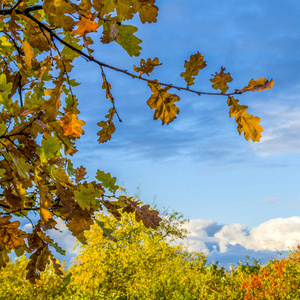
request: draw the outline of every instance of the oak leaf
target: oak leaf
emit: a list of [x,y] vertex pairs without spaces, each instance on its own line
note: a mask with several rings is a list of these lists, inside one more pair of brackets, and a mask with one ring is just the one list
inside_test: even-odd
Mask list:
[[166,92],[171,88],[169,87],[161,88],[159,84],[160,83],[154,83],[148,82],[148,85],[153,93],[150,97],[147,102],[148,106],[152,109],[155,109],[154,118],[154,120],[161,119],[163,126],[166,122],[167,125],[175,119],[176,119],[176,115],[180,112],[178,108],[174,103],[179,101],[180,100],[179,96]]
[[139,56],[140,54],[140,50],[142,49],[139,45],[142,41],[133,34],[139,30],[134,26],[130,25],[117,25],[117,26],[119,33],[116,39],[115,40],[119,45],[125,49],[129,56]]
[[131,206],[134,208],[135,212],[135,217],[137,222],[139,222],[142,220],[144,224],[147,228],[152,227],[150,228],[156,229],[157,226],[161,223],[159,222],[163,220],[158,216],[159,212],[155,210],[149,210],[150,206],[148,205],[138,206],[138,203],[133,201],[132,203],[131,201]]
[[62,129],[62,134],[67,137],[70,138],[79,138],[81,137],[79,136],[84,134],[84,132],[81,127],[85,125],[86,123],[83,121],[78,119],[77,115],[72,113],[67,112],[61,119],[62,121],[62,125],[61,123]]
[[140,67],[133,66],[134,71],[139,72],[141,76],[144,73],[148,75],[149,78],[149,74],[153,71],[155,67],[161,65],[159,62],[159,60],[156,56],[152,61],[149,57],[147,60],[147,62],[143,59],[141,59],[140,63]]
[[62,270],[61,264],[59,263],[58,259],[57,259],[51,254],[50,253],[50,258],[52,262],[53,267],[55,272],[55,274],[60,276],[64,275],[63,271]]
[[229,87],[228,87],[227,83],[232,81],[233,80],[229,73],[225,73],[225,68],[221,67],[221,71],[219,73],[215,72],[214,78],[213,78],[209,80],[213,83],[212,86],[215,90],[220,89],[223,94],[225,94]]
[[47,224],[49,223],[50,227],[52,227],[50,224],[51,224],[54,226],[56,223],[56,221],[52,218],[53,214],[51,213],[49,209],[52,207],[52,204],[49,198],[48,192],[48,188],[47,188],[44,186],[39,186],[40,198],[40,211],[41,219],[43,222],[43,223]]
[[[84,210],[79,207],[78,208],[78,209],[72,213],[72,220],[70,221],[66,224],[68,228],[72,233],[72,235],[76,236],[78,238],[79,235],[83,234],[84,230],[89,230],[91,225],[93,224],[93,220],[91,219],[91,215],[88,210]],[[85,239],[84,235],[80,237],[79,238],[82,238],[82,240],[86,240]]]
[[114,133],[116,129],[114,123],[110,120],[106,121],[101,121],[97,123],[98,126],[103,128],[99,131],[98,131],[97,135],[99,135],[98,142],[100,143],[104,143],[111,139],[112,134]]
[[20,223],[21,222],[17,221],[9,222],[12,217],[11,215],[9,216],[0,217],[0,244],[3,244],[5,249],[8,250],[14,249],[20,246],[25,244],[24,238],[27,234],[19,229]]
[[102,221],[100,221],[96,219],[95,220],[98,226],[102,229],[103,233],[103,236],[110,238],[108,239],[115,241],[113,242],[117,242],[117,239],[113,236],[110,234],[114,231],[113,230],[106,228],[105,227],[105,223]]
[[204,56],[203,56],[198,52],[195,54],[190,56],[190,60],[189,61],[185,61],[184,67],[186,68],[185,72],[183,72],[181,73],[181,77],[184,78],[187,83],[188,86],[190,86],[194,84],[195,75],[196,76],[197,76],[200,70],[201,70],[206,67],[206,63],[204,60]]
[[274,79],[268,80],[265,78],[260,78],[256,80],[252,79],[249,82],[247,86],[240,90],[241,93],[249,91],[253,92],[258,91],[268,90],[272,88],[274,84]]
[[103,25],[103,36],[101,37],[101,41],[103,44],[107,44],[115,40],[116,40],[117,36],[118,36],[119,32],[116,22],[110,21],[112,22],[107,22],[107,23]]
[[78,167],[80,168],[75,169],[75,182],[78,183],[82,180],[86,179],[85,178],[86,173],[87,175],[86,169],[82,166]]
[[25,66],[28,70],[32,68],[32,61],[34,57],[34,55],[33,50],[31,46],[27,41],[28,40],[24,39],[23,42],[22,48],[24,52],[25,56]]
[[46,139],[42,139],[41,146],[41,147],[37,149],[37,152],[39,156],[42,163],[47,163],[49,159],[51,159],[55,157],[60,156],[60,151],[62,147],[62,143],[57,136],[50,136]]
[[76,35],[82,36],[87,33],[92,32],[97,32],[97,30],[99,26],[95,21],[88,18],[82,17],[80,21],[77,24],[77,29],[73,31],[73,34]]
[[95,189],[92,183],[89,183],[87,188],[83,185],[79,185],[79,190],[74,191],[74,197],[79,205],[83,210],[90,210],[92,206],[93,210],[94,209],[98,206],[99,208],[99,202],[96,197],[99,196],[102,191],[96,190]]
[[139,13],[140,19],[142,23],[147,23],[145,22],[152,23],[157,21],[158,11],[158,7],[154,5],[155,1],[156,0],[134,0],[136,1],[134,2],[139,4],[139,6],[137,9],[137,10]]
[[111,174],[109,173],[105,173],[104,171],[98,170],[97,171],[95,178],[99,181],[100,181],[103,186],[113,193],[119,188],[115,183],[116,183],[116,177],[111,177]]
[[51,47],[51,45],[49,41],[51,40],[50,34],[46,31],[41,29],[38,24],[33,21],[27,17],[23,16],[22,16],[24,19],[26,23],[26,32],[29,40],[28,40],[30,45],[34,48],[36,48],[41,51],[48,51]]
[[47,245],[46,244],[39,248],[30,256],[30,260],[26,268],[26,270],[28,270],[26,277],[30,282],[31,283],[36,283],[36,279],[40,279],[40,272],[44,271],[46,267],[46,266],[49,262],[49,256],[51,255],[51,251],[49,250]]
[[10,253],[10,251],[5,249],[3,245],[0,245],[0,269],[4,267],[6,267],[6,266],[10,259],[9,258],[8,253]]
[[243,131],[246,139],[248,142],[250,139],[254,142],[260,141],[261,136],[261,132],[263,132],[263,128],[259,125],[260,119],[260,118],[249,114],[246,111],[248,107],[243,105],[240,105],[238,100],[231,96],[232,97],[228,97],[227,105],[230,107],[229,112],[230,119],[234,116],[237,123],[238,124],[237,129],[240,135]]
[[72,14],[76,12],[76,5],[73,4],[73,6],[70,2],[63,0],[44,0],[43,7],[45,13],[49,15],[48,16],[49,22],[52,27],[61,27],[66,31],[71,31],[73,27],[74,22],[72,17],[64,15],[67,14]]

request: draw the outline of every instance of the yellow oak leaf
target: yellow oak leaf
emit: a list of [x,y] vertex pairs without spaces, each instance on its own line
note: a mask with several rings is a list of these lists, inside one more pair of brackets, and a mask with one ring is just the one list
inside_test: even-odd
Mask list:
[[71,31],[73,27],[74,22],[72,17],[64,15],[67,14],[71,14],[76,12],[76,5],[67,1],[63,0],[45,0],[43,4],[43,8],[46,14],[48,14],[48,17],[50,25],[54,27],[61,27],[66,31]]
[[214,76],[213,74],[211,75],[215,77],[209,80],[213,83],[212,86],[215,90],[220,89],[223,94],[225,94],[229,87],[228,88],[227,83],[232,81],[233,80],[229,73],[224,73],[225,69],[226,68],[221,67],[221,70],[218,74],[216,71]]
[[139,4],[138,10],[141,22],[144,23],[148,22],[149,23],[155,22],[157,21],[158,11],[158,7],[154,5],[155,1],[156,0],[146,0],[142,1],[134,1]]
[[56,82],[55,81],[56,85],[54,89],[50,89],[46,90],[46,94],[50,95],[50,96],[49,100],[45,101],[40,107],[40,109],[45,111],[43,118],[46,122],[51,122],[55,121],[58,114],[59,109],[61,105],[61,101],[60,100],[63,84],[63,77],[59,76]]
[[78,119],[77,115],[68,112],[61,118],[62,122],[62,125],[61,123],[62,128],[62,132],[63,136],[65,136],[69,138],[79,138],[81,137],[79,136],[84,134],[84,132],[81,127],[85,125],[86,123],[83,121]]
[[91,19],[85,18],[83,17],[77,24],[77,29],[73,31],[73,34],[76,35],[82,36],[87,33],[92,32],[97,32],[97,30],[99,26],[94,20],[89,20]]
[[27,41],[28,40],[24,39],[22,47],[23,50],[25,55],[25,68],[29,70],[30,69],[32,68],[32,60],[34,57],[34,55],[33,50],[31,46]]
[[40,212],[41,218],[44,223],[48,223],[49,222],[54,224],[55,226],[56,222],[53,220],[52,216],[53,216],[49,209],[50,208],[52,207],[52,204],[49,198],[48,194],[48,190],[46,187],[40,186],[39,185],[40,199]]
[[245,138],[248,142],[250,139],[254,142],[256,142],[260,141],[261,136],[261,132],[263,132],[263,128],[261,127],[259,123],[261,119],[258,117],[251,115],[248,113],[246,111],[248,107],[243,105],[240,105],[238,100],[231,96],[232,97],[228,97],[227,105],[230,107],[229,112],[230,119],[234,116],[237,123],[238,124],[237,129],[240,135],[243,131],[244,133]]
[[159,62],[159,60],[156,56],[152,61],[150,58],[147,59],[147,63],[144,59],[141,59],[140,63],[140,67],[133,66],[134,71],[141,73],[139,74],[141,75],[145,73],[146,74],[149,76],[149,74],[153,71],[156,66],[161,65]]
[[249,91],[253,92],[258,91],[268,90],[272,88],[274,84],[274,79],[268,80],[265,78],[260,78],[256,80],[252,79],[249,82],[247,86],[240,90],[241,93]]
[[93,221],[90,214],[87,210],[84,210],[79,207],[76,211],[73,212],[72,216],[72,220],[66,224],[68,228],[72,233],[72,235],[76,236],[82,233],[86,230],[89,230],[91,225],[93,224]]
[[204,56],[203,56],[198,52],[195,54],[190,56],[190,60],[189,61],[185,61],[184,67],[186,68],[186,71],[181,73],[180,77],[184,78],[187,83],[188,86],[193,85],[194,83],[195,76],[197,76],[200,70],[206,67],[206,63],[204,60]]
[[161,119],[163,126],[166,122],[167,125],[175,119],[176,119],[176,115],[180,112],[178,108],[174,103],[179,101],[180,99],[178,95],[168,93],[167,91],[171,88],[169,87],[161,88],[159,84],[158,83],[154,83],[148,82],[148,85],[153,93],[148,100],[147,103],[151,109],[155,109],[154,118],[154,120]]

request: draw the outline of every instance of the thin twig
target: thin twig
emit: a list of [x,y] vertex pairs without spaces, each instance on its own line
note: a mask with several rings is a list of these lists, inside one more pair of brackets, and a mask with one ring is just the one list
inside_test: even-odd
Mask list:
[[109,86],[109,84],[106,77],[105,73],[102,66],[100,66],[103,78],[105,80],[106,84],[106,92],[108,93],[113,106],[113,108],[118,118],[119,122],[122,122],[122,120],[119,115],[116,109],[115,104],[114,98],[111,93]]
[[24,15],[36,23],[41,27],[45,29],[49,34],[61,43],[67,47],[80,55],[84,58],[99,65],[127,75],[133,78],[134,78],[151,83],[153,83],[168,87],[177,89],[178,90],[182,90],[197,94],[198,95],[214,95],[227,96],[227,97],[232,95],[241,94],[241,92],[240,91],[236,91],[231,93],[218,93],[204,92],[193,90],[187,87],[182,87],[160,82],[158,83],[157,80],[153,80],[145,78],[142,77],[129,72],[126,70],[121,69],[107,64],[99,61],[93,57],[76,48],[60,38],[53,30],[43,23],[38,20],[27,12],[25,11],[24,10]]

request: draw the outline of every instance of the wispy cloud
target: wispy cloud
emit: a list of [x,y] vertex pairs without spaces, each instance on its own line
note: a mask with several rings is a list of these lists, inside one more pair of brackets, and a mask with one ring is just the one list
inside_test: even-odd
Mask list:
[[[265,131],[261,140],[260,143],[256,143],[252,145],[257,154],[263,157],[274,155],[299,154],[300,152],[300,91],[297,93],[289,96],[281,95],[281,99],[285,99],[285,103],[279,102],[275,102],[271,105],[269,104],[260,106],[265,113],[263,118],[265,126]],[[288,97],[292,99],[287,99]]]

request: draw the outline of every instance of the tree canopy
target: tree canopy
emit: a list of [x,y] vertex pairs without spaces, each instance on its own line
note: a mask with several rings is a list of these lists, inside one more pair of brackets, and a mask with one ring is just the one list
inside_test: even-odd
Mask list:
[[[234,80],[223,66],[209,79],[215,92],[200,91],[191,88],[197,75],[207,65],[203,55],[197,52],[189,57],[183,64],[183,71],[180,75],[183,80],[183,86],[176,86],[150,77],[150,73],[162,63],[156,58],[141,59],[139,66],[133,66],[133,72],[100,61],[94,57],[93,42],[93,32],[102,32],[101,42],[105,44],[116,42],[131,56],[140,56],[141,41],[136,34],[138,28],[127,23],[132,19],[138,16],[142,24],[157,22],[158,8],[154,0],[83,0],[79,1],[61,0],[16,0],[10,1],[0,0],[0,108],[0,183],[1,187],[0,204],[0,267],[5,267],[9,259],[8,254],[14,251],[18,257],[25,252],[32,253],[27,268],[27,279],[34,283],[51,260],[57,275],[62,275],[61,266],[48,247],[53,246],[60,254],[65,252],[46,232],[51,229],[56,229],[56,218],[61,218],[72,233],[81,243],[86,243],[85,232],[96,222],[107,236],[106,225],[95,221],[95,212],[104,209],[120,220],[122,213],[135,213],[136,221],[142,221],[146,227],[156,228],[161,220],[156,210],[118,192],[115,176],[98,169],[94,181],[87,181],[87,170],[82,166],[74,168],[71,157],[76,153],[76,142],[84,133],[85,120],[80,120],[78,106],[79,102],[72,88],[80,84],[70,77],[74,62],[79,56],[98,65],[102,80],[101,84],[111,105],[106,115],[99,122],[98,140],[100,144],[109,141],[115,131],[114,119],[120,119],[105,69],[110,69],[145,82],[151,90],[151,95],[147,102],[149,107],[154,110],[154,119],[168,125],[178,116],[179,110],[176,104],[181,98],[172,91],[184,91],[201,95],[219,95],[227,98],[229,109],[229,116],[235,118],[239,134],[243,133],[247,141],[259,142],[263,129],[259,124],[260,118],[249,114],[245,105],[240,104],[236,96],[249,92],[268,90],[274,85],[274,79],[268,80],[264,78],[252,79],[244,86],[228,92],[228,84]],[[28,233],[21,230],[18,218],[27,218],[32,226],[32,231]],[[32,222],[30,212],[38,214],[38,221]]]

